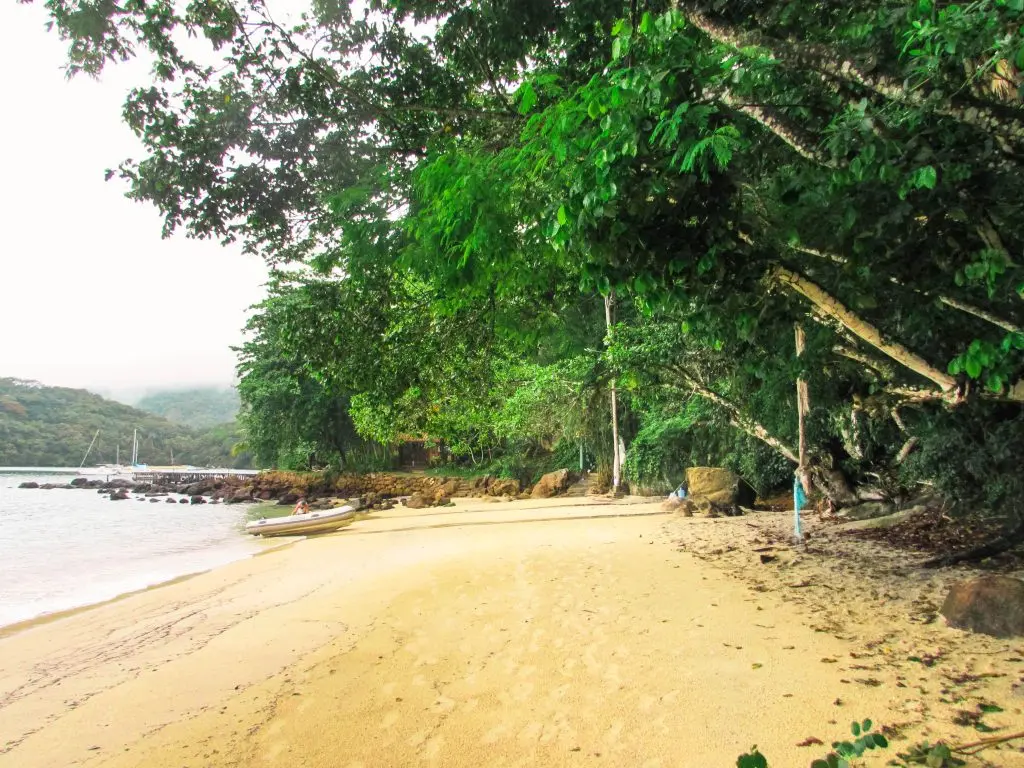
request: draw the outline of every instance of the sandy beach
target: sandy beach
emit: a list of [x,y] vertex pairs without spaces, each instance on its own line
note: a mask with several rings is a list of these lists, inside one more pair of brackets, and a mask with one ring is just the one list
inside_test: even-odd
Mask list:
[[[885,572],[836,565],[812,552],[793,555],[778,536],[785,522],[777,515],[711,520],[672,517],[650,501],[573,498],[514,502],[458,501],[456,508],[380,512],[334,534],[299,541],[253,558],[0,637],[0,764],[2,768],[284,766],[729,766],[755,742],[774,766],[806,765],[826,749],[800,742],[845,737],[850,720],[869,717],[891,729],[894,749],[874,765],[921,737],[967,742],[989,735],[956,713],[996,704],[983,721],[997,733],[1024,727],[1018,684],[1024,674],[1024,643],[973,636],[910,616],[941,583],[920,578],[909,591]],[[1024,765],[1024,754],[1006,746],[986,751],[970,765]],[[763,565],[754,551],[775,545],[777,560]]]

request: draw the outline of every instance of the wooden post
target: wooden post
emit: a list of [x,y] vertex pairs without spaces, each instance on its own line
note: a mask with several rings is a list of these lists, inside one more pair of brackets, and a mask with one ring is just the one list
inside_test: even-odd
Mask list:
[[[610,385],[611,408],[613,441],[613,493],[619,491],[620,481],[620,466],[619,443],[617,413],[617,398],[616,381],[613,376]],[[605,303],[606,329],[610,332],[613,322],[614,289],[610,289],[604,299]]]
[[[805,420],[810,407],[809,402],[809,394],[807,382],[803,380],[802,376],[798,376],[796,384],[798,415],[798,435],[799,435],[797,476],[806,496],[810,496],[810,486],[808,472]],[[805,336],[801,325],[797,323],[795,327],[795,343],[797,359],[800,360],[805,350]],[[799,510],[794,497],[794,530],[796,538],[802,538]]]

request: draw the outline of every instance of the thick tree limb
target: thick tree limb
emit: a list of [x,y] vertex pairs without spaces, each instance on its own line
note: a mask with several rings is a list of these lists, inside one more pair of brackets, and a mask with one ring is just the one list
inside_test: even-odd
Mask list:
[[897,362],[936,384],[945,392],[956,398],[957,384],[955,379],[941,371],[899,343],[886,341],[878,329],[853,313],[819,286],[802,276],[779,265],[773,272],[773,278],[779,283],[802,295],[827,316],[836,320],[854,334]]
[[808,160],[824,167],[835,167],[830,158],[820,149],[816,140],[776,107],[767,105],[744,103],[732,95],[727,89],[709,93],[711,98],[755,121],[790,147],[798,154]]
[[[996,315],[984,309],[952,297],[942,294],[934,296],[940,303],[963,312],[970,314],[1005,330],[1018,333],[1024,332],[1024,327]],[[831,252],[824,251],[800,244],[787,246],[792,250],[810,255],[839,264],[847,264],[848,260],[844,256]],[[989,226],[989,234],[995,237],[993,242],[997,243],[1002,252],[1006,254],[997,233]],[[892,276],[889,281],[902,287],[906,287],[904,283]],[[914,288],[910,289],[923,296],[931,296],[927,292]],[[979,233],[983,230],[979,226]]]
[[900,79],[872,70],[826,46],[774,38],[759,32],[741,29],[706,14],[693,2],[680,2],[679,7],[690,23],[714,40],[737,49],[756,47],[768,51],[772,57],[789,68],[813,71],[838,81],[852,83],[892,101],[930,111],[969,125],[1017,146],[1024,144],[1024,112],[1003,105],[970,98],[946,96],[929,89],[911,89]]

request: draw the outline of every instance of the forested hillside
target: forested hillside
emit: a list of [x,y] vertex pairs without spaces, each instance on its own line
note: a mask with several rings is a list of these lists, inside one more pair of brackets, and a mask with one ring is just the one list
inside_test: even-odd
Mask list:
[[239,398],[236,390],[232,388],[222,389],[209,387],[205,388],[160,391],[145,395],[134,406],[140,410],[160,416],[171,422],[199,429],[204,429],[232,422],[237,418],[239,409]]
[[[316,4],[301,26],[281,25],[261,3],[201,3],[179,18],[159,3],[122,7],[55,0],[47,6],[69,46],[71,70],[91,72],[140,50],[152,56],[154,79],[129,95],[124,114],[146,151],[116,171],[134,197],[159,207],[167,230],[234,241],[291,270],[278,272],[242,351],[240,392],[250,445],[262,459],[288,465],[365,465],[409,435],[444,441],[456,463],[513,473],[532,472],[541,461],[595,460],[603,475],[644,487],[668,488],[691,463],[732,466],[762,492],[791,486],[796,469],[808,490],[837,509],[867,498],[906,499],[926,487],[940,490],[955,510],[982,509],[1010,521],[1024,515],[1024,269],[1023,4],[1009,0],[970,3],[635,2],[381,2],[368,15],[347,2]],[[197,64],[170,42],[186,33],[211,44]]]
[[84,390],[44,386],[40,383],[0,377],[0,466],[79,466],[97,430],[100,434],[89,456],[88,464],[114,463],[119,446],[121,463],[130,462],[133,431],[139,430],[139,463],[170,464],[172,451],[175,462],[204,466],[248,466],[249,455],[232,456],[232,447],[241,440],[236,427],[231,424],[202,432],[174,424],[154,415],[108,400]]

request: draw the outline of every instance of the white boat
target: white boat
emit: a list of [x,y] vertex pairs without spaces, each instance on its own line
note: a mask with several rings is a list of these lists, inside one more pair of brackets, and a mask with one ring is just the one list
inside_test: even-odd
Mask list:
[[253,521],[246,525],[246,531],[256,536],[297,535],[328,532],[350,524],[353,520],[357,510],[351,506],[343,506],[331,509]]
[[85,462],[97,439],[100,431],[98,429],[88,448],[80,466],[77,474],[81,476],[104,477],[108,479],[120,477],[130,478],[135,471],[142,471],[146,470],[146,465],[138,464],[138,438],[136,429],[133,434],[132,464],[127,466],[119,464],[119,446],[117,446],[116,462],[112,464],[104,464],[94,467],[84,467]]

